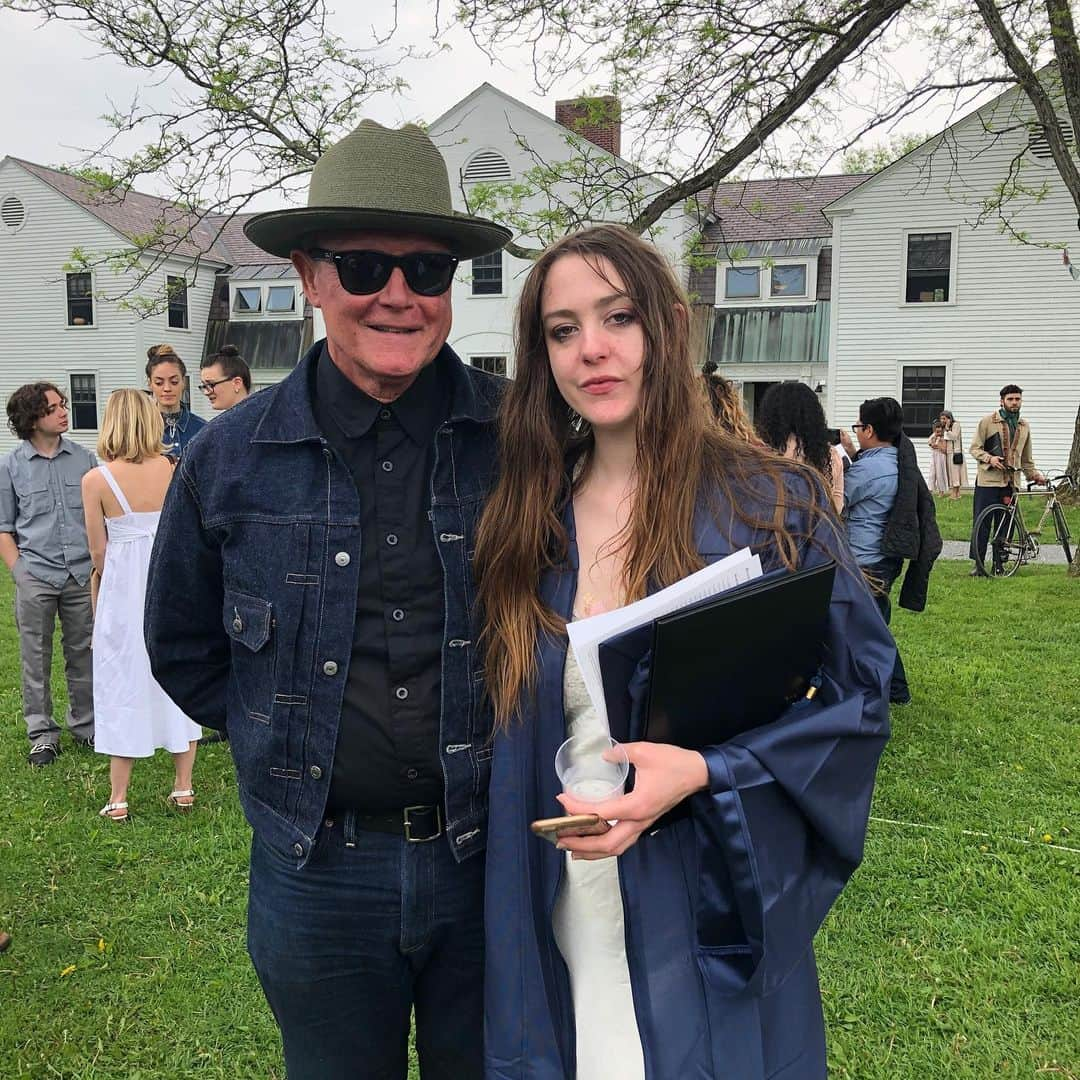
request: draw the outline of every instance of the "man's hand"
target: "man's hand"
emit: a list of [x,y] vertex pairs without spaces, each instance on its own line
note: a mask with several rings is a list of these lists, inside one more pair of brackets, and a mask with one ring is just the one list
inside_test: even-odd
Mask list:
[[850,434],[846,429],[841,428],[839,432],[840,436],[840,442],[849,458],[853,459],[856,455],[857,451]]
[[575,858],[594,860],[621,855],[661,816],[688,796],[708,786],[708,770],[702,754],[672,745],[638,742],[623,745],[627,756],[635,768],[634,790],[628,794],[597,803],[584,802],[568,794],[557,796],[567,813],[596,813],[605,819],[617,822],[606,834],[593,837],[562,837],[558,846],[572,852]]
[[1039,485],[1046,485],[1046,479],[1045,475],[1038,471],[1034,471],[1030,476],[1032,482]]
[[1005,467],[1005,463],[1003,458],[995,455],[990,455],[988,463],[990,467],[996,469],[1004,471]]
[[7,567],[9,571],[13,571],[20,554],[14,534],[8,533],[0,533],[0,558]]

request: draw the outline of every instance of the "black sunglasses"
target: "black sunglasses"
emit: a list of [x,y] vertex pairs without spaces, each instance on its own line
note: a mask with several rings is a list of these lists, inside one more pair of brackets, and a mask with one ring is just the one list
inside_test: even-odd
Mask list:
[[353,295],[369,295],[377,293],[386,286],[395,268],[400,268],[410,289],[417,294],[430,297],[444,294],[450,287],[459,259],[447,253],[433,252],[420,252],[397,256],[377,251],[366,250],[333,252],[325,249],[308,249],[308,255],[313,259],[334,262],[342,288]]

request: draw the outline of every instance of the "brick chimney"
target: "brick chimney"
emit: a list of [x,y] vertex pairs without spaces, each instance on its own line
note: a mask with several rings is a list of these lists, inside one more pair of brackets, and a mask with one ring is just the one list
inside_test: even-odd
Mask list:
[[621,152],[621,109],[619,99],[613,96],[583,97],[556,102],[555,113],[556,122],[615,156],[619,156]]

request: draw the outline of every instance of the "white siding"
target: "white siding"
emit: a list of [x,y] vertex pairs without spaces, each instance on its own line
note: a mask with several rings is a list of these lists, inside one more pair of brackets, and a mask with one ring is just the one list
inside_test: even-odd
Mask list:
[[[975,227],[979,199],[989,197],[1027,141],[1022,129],[995,140],[984,133],[983,119],[1000,128],[1002,114],[1016,107],[1009,94],[952,128],[948,147],[935,150],[936,140],[838,201],[834,213],[833,292],[828,409],[834,422],[845,426],[856,420],[859,402],[871,396],[901,396],[900,373],[903,364],[943,364],[947,367],[946,408],[952,409],[969,445],[979,418],[998,407],[998,390],[1007,382],[1018,382],[1025,391],[1023,414],[1031,422],[1036,465],[1045,470],[1066,465],[1080,394],[1080,285],[1069,277],[1056,250],[1022,244],[999,232],[995,219]],[[955,304],[903,304],[901,297],[904,230],[940,231],[957,229]],[[1032,199],[1010,211],[1017,227],[1028,232],[1033,243],[1062,243],[1075,236],[1077,213],[1054,170],[1036,167],[1023,175],[1027,182],[1047,180],[1050,192],[1042,202]],[[924,468],[931,454],[923,440],[917,440]],[[974,481],[974,463],[969,461],[969,478]]]
[[[456,209],[464,211],[465,203],[461,192],[460,173],[479,149],[495,150],[506,159],[517,181],[536,163],[533,157],[517,143],[520,135],[542,159],[552,163],[565,160],[572,154],[564,139],[571,133],[558,124],[487,85],[445,113],[428,131],[446,160]],[[473,296],[471,290],[471,263],[462,263],[453,287],[454,322],[448,344],[466,361],[470,355],[507,355],[509,374],[513,374],[512,334],[515,305],[531,262],[504,255],[504,296]],[[680,280],[687,280],[682,264],[686,218],[681,208],[668,212],[655,229],[655,241],[678,270]],[[535,239],[514,237],[524,247],[538,247]],[[610,219],[619,220],[617,210],[612,210]]]
[[[67,327],[65,266],[77,246],[87,252],[117,251],[126,246],[124,240],[92,215],[10,160],[0,165],[0,202],[10,194],[17,195],[26,208],[25,224],[15,233],[0,228],[0,294],[3,298],[4,316],[0,333],[0,399],[4,404],[17,386],[40,379],[53,381],[68,393],[70,372],[96,373],[99,419],[109,392],[121,386],[145,386],[146,347],[168,340],[197,375],[213,281],[213,268],[204,265],[195,288],[189,288],[189,330],[170,330],[165,312],[143,320],[118,304],[95,296],[93,327]],[[124,278],[105,266],[94,269],[94,292],[118,297],[124,290]],[[17,441],[7,428],[5,415],[0,436],[0,455],[12,448]],[[71,437],[92,449],[96,441],[96,431],[77,431]],[[161,269],[141,291],[164,287],[165,269]],[[208,415],[197,391],[191,396],[198,411]],[[169,272],[183,273],[179,259]]]

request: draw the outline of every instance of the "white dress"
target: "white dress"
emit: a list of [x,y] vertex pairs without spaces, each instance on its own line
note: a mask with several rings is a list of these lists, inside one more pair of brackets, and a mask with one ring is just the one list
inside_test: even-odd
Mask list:
[[[577,1080],[645,1080],[643,1053],[635,1015],[625,945],[625,922],[616,857],[593,861],[573,860],[567,851],[565,870],[553,914],[554,937],[569,970],[576,1027]],[[564,678],[564,706],[568,737],[600,731],[607,734],[602,721],[592,706],[572,652],[568,651]]]
[[174,753],[188,751],[190,743],[200,737],[202,730],[179,709],[153,679],[143,637],[143,610],[151,550],[161,512],[134,512],[106,464],[98,466],[125,513],[117,517],[106,518],[108,541],[97,603],[92,643],[96,751],[106,755],[138,758],[152,756],[159,747]]

